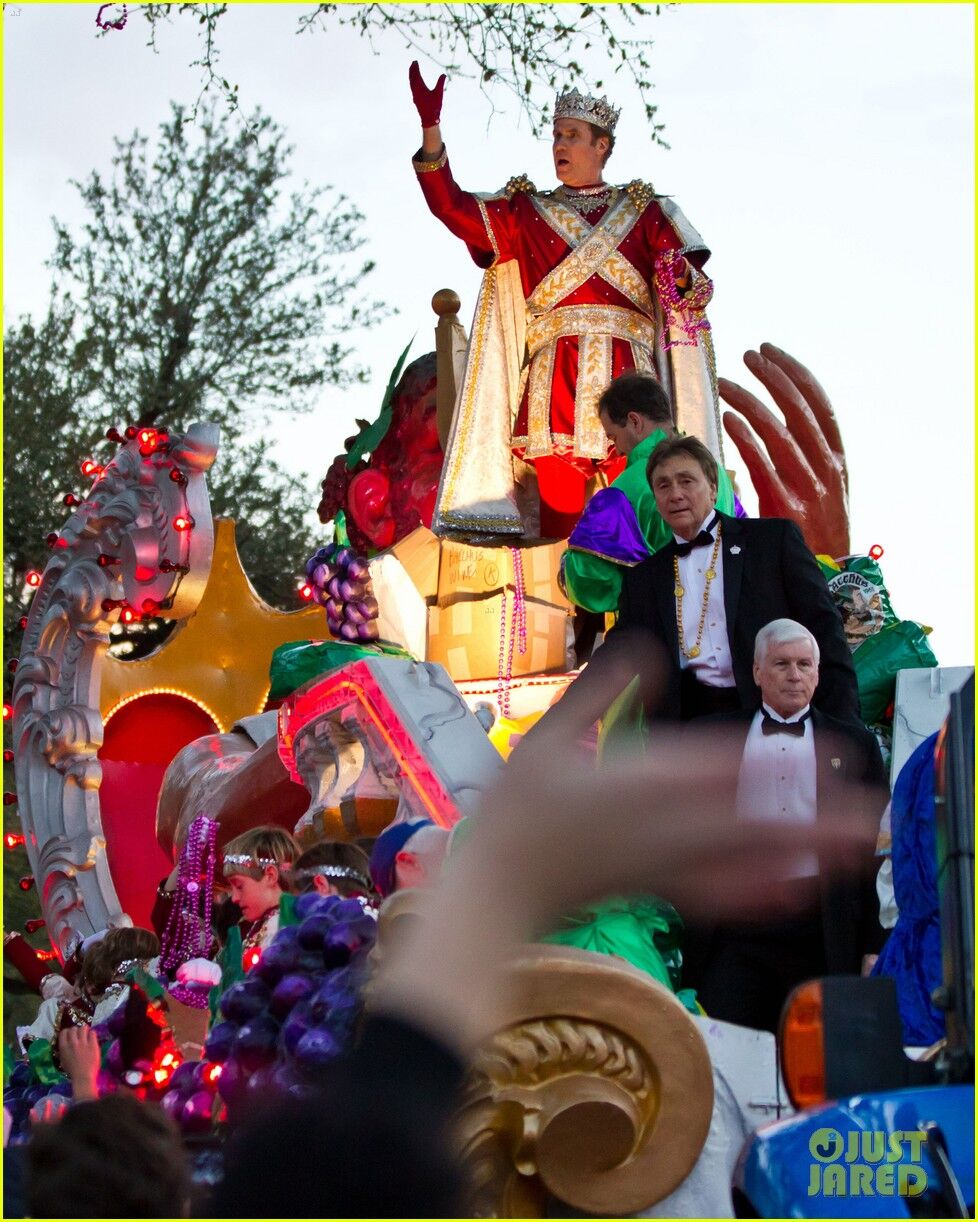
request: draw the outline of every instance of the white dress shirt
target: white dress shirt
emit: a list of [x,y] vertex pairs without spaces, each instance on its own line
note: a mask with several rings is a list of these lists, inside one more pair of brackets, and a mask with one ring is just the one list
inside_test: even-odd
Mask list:
[[[727,633],[723,589],[723,552],[721,543],[714,567],[715,576],[709,584],[709,597],[699,655],[689,660],[680,647],[679,662],[681,669],[691,669],[700,683],[712,687],[731,688],[735,686],[730,647]],[[706,573],[712,559],[712,546],[695,547],[688,555],[678,557],[679,580],[684,590],[682,605],[682,627],[687,650],[695,644],[707,586]],[[712,509],[696,531],[704,530],[716,514]],[[710,532],[715,543],[719,521]],[[685,541],[675,536],[677,544]]]
[[[739,817],[759,821],[765,820],[814,824],[817,810],[817,774],[813,724],[809,718],[805,720],[803,736],[780,733],[764,735],[761,728],[765,712],[776,721],[792,723],[806,717],[809,706],[788,718],[782,717],[765,704],[755,715],[747,735],[738,781],[737,810]],[[817,857],[811,853],[802,855],[786,870],[786,878],[814,877],[818,872]]]

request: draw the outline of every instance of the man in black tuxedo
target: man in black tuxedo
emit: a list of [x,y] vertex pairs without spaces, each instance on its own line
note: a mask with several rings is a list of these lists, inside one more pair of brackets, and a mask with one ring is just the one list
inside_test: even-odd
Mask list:
[[[734,727],[745,737],[736,798],[737,817],[757,821],[810,823],[833,807],[832,791],[841,781],[864,785],[866,814],[881,815],[889,796],[887,776],[876,738],[867,728],[828,715],[810,706],[819,678],[819,645],[802,623],[780,618],[762,628],[756,640],[752,679],[760,689],[761,708],[723,713],[711,720]],[[695,989],[708,1015],[755,1028],[775,1030],[784,1001],[792,988],[803,980],[822,975],[860,973],[863,956],[878,952],[884,938],[874,885],[876,861],[869,853],[861,868],[844,878],[822,877],[815,855],[802,855],[786,874],[785,891],[792,910],[777,922],[688,928],[683,983]]]
[[677,435],[659,442],[648,462],[648,475],[659,513],[673,533],[673,541],[624,574],[618,622],[580,676],[529,733],[535,741],[576,739],[586,732],[595,691],[604,689],[609,707],[638,671],[640,693],[649,715],[680,721],[727,711],[757,708],[758,695],[752,676],[754,641],[759,630],[772,619],[787,617],[802,623],[816,638],[821,652],[821,679],[813,698],[814,706],[836,718],[862,726],[855,674],[840,618],[825,581],[795,522],[781,519],[738,519],[715,511],[718,469],[711,452],[696,437]]
[[684,720],[721,711],[756,707],[757,693],[752,676],[754,640],[762,625],[785,616],[801,622],[815,636],[821,650],[821,678],[812,702],[825,713],[860,724],[857,684],[841,621],[825,581],[796,524],[785,519],[737,519],[715,511],[718,466],[709,450],[696,438],[677,436],[662,441],[650,457],[648,475],[660,514],[673,531],[674,541],[624,575],[617,629],[609,635],[608,645],[613,646],[616,634],[631,635],[631,630],[648,629],[663,645],[670,662],[659,716]]

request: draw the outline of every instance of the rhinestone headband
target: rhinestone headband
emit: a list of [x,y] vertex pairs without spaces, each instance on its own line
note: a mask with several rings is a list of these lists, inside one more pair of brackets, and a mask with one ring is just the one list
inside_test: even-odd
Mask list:
[[303,868],[295,872],[295,877],[299,879],[313,878],[317,876],[352,880],[369,889],[370,883],[366,876],[351,867],[331,865],[320,865]]
[[251,854],[225,854],[223,860],[224,867],[231,866],[250,866],[264,869],[269,866],[276,866],[283,870],[288,869],[291,863],[287,862],[280,863],[273,858],[256,856]]
[[606,97],[597,98],[589,95],[583,95],[575,89],[559,96],[555,104],[554,119],[577,119],[593,124],[601,129],[613,134],[621,109],[615,109],[608,101]]

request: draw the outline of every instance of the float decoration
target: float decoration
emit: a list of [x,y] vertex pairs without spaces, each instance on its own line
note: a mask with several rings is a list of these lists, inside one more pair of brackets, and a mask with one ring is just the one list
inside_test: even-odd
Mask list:
[[[63,958],[73,933],[85,936],[124,918],[106,857],[99,799],[102,771],[97,756],[104,735],[100,706],[101,669],[109,641],[109,628],[121,612],[181,619],[192,613],[200,598],[214,542],[205,477],[216,455],[220,430],[213,424],[192,425],[185,436],[150,446],[135,433],[116,453],[62,528],[32,602],[13,688],[13,729],[18,798],[30,864],[41,885],[41,908],[53,944]],[[99,563],[107,554],[113,563]]]
[[[298,689],[279,706],[279,755],[293,781],[307,786],[313,802],[296,827],[297,835],[329,810],[343,809],[362,788],[396,801],[398,811],[408,818],[428,818],[447,828],[471,810],[481,791],[495,778],[502,764],[482,725],[464,702],[445,670],[437,665],[392,657],[362,658]],[[342,837],[364,833],[336,828]]]
[[[346,452],[334,459],[322,484],[323,495],[318,510],[321,522],[329,522],[343,511],[350,544],[360,553],[373,553],[390,547],[420,525],[430,527],[443,456],[438,434],[436,395],[436,357],[432,352],[413,361],[399,374],[408,349],[404,350],[391,376],[378,420],[371,424],[363,421],[358,435],[347,439]],[[362,458],[370,450],[369,460]]]

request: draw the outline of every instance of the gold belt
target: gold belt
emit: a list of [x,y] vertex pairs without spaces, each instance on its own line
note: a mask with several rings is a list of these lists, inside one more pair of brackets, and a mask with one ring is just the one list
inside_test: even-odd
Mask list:
[[527,322],[526,339],[529,356],[533,356],[542,348],[565,336],[596,335],[608,335],[625,341],[637,342],[653,350],[655,341],[655,328],[651,320],[636,311],[617,306],[577,305],[558,307],[543,315],[529,318]]

